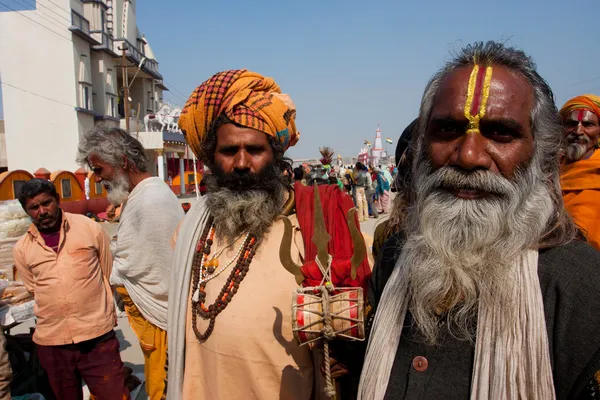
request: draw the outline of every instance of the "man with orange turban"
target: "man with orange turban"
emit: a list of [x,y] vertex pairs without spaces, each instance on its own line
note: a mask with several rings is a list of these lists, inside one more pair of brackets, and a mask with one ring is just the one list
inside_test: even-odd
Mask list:
[[[244,70],[233,70],[218,73],[199,86],[191,95],[182,112],[179,124],[191,148],[212,172],[205,177],[208,192],[190,210],[175,235],[176,254],[169,296],[169,330],[168,399],[310,399],[323,392],[311,350],[295,341],[292,333],[291,296],[298,286],[294,276],[284,268],[279,258],[279,250],[285,226],[278,216],[288,213],[294,201],[290,191],[291,166],[283,153],[300,139],[295,123],[296,110],[289,96],[281,93],[279,86],[272,79]],[[297,234],[292,247],[292,258],[301,264],[302,236]],[[298,228],[298,219],[291,215],[292,224]]]
[[570,99],[560,110],[565,132],[566,146],[564,160],[565,164],[562,169],[561,180],[565,207],[588,240],[596,249],[600,249],[600,151],[597,151],[600,146],[600,97],[595,95],[587,94]]

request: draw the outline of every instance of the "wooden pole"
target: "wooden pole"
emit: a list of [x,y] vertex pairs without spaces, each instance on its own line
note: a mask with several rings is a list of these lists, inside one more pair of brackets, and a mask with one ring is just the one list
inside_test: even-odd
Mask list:
[[126,55],[127,45],[124,41],[121,48],[122,52],[122,71],[124,91],[124,110],[126,122],[126,130],[129,134],[130,130],[130,126],[129,111],[130,106],[129,101],[129,88],[127,76],[127,62]]
[[141,109],[141,105],[139,101],[138,104],[136,116],[136,139],[140,140],[139,139],[139,131],[140,121],[139,117]]

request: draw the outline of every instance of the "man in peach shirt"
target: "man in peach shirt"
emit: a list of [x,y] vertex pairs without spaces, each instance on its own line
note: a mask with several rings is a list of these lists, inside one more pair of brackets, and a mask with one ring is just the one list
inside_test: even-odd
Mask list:
[[111,271],[112,259],[109,246],[109,238],[100,225],[84,216],[65,213],[59,207],[59,197],[53,184],[43,179],[33,179],[24,184],[19,195],[19,201],[33,222],[28,231],[14,247],[15,264],[21,279],[26,287],[35,296],[36,329],[32,340],[36,343],[40,362],[47,373],[54,393],[60,400],[82,399],[81,378],[85,381],[91,391],[99,400],[124,399],[130,397],[124,381],[124,366],[119,355],[119,343],[113,330],[116,320],[112,294],[108,281]]

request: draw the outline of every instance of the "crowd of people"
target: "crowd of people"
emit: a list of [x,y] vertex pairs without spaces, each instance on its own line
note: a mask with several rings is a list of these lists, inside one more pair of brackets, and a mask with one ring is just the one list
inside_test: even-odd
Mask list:
[[294,168],[293,173],[294,180],[308,186],[326,184],[339,186],[340,190],[351,196],[358,213],[360,222],[368,221],[369,217],[377,219],[381,215],[388,214],[390,206],[390,196],[394,179],[398,172],[397,167],[393,165],[389,166],[367,166],[358,161],[354,166],[324,166],[320,165],[314,166],[304,165]]
[[[596,399],[600,390],[600,150],[600,96],[579,95],[558,109],[551,89],[526,53],[495,42],[470,44],[434,75],[425,88],[418,116],[398,141],[397,166],[366,166],[361,163],[345,168],[292,168],[284,153],[301,138],[295,123],[296,107],[272,79],[243,69],[217,73],[195,89],[186,104],[179,123],[189,146],[212,172],[204,178],[208,191],[186,215],[168,185],[148,173],[145,151],[138,141],[118,127],[101,126],[81,137],[77,160],[94,171],[113,204],[122,204],[118,234],[112,239],[91,219],[61,211],[58,195],[52,183],[36,178],[24,184],[18,199],[34,223],[15,248],[15,264],[22,281],[35,298],[37,322],[33,339],[56,399],[81,399],[81,378],[96,399],[124,399],[129,394],[115,330],[114,295],[119,297],[144,354],[147,393],[151,399],[317,399],[330,397],[368,399]],[[332,347],[302,346],[297,339],[299,311],[289,305],[299,286],[320,286],[324,293],[340,282],[345,286],[365,289],[364,316],[365,341],[339,341],[326,320],[318,331]],[[358,246],[355,223],[387,212],[390,217],[377,228],[374,266]],[[346,215],[353,203],[358,213]]]

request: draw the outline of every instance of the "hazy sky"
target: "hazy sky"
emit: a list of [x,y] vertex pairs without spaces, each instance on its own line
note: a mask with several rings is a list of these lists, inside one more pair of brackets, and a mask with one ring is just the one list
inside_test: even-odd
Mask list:
[[245,68],[273,77],[297,105],[297,125],[303,136],[290,154],[295,157],[317,157],[319,146],[331,146],[346,156],[356,155],[365,139],[373,141],[378,122],[385,137],[396,140],[404,128],[416,115],[424,86],[433,73],[459,48],[474,41],[499,40],[524,50],[533,57],[542,76],[547,79],[554,91],[559,107],[570,97],[587,92],[600,93],[600,53],[598,49],[598,23],[600,19],[600,1],[513,0],[491,3],[458,0],[448,1],[364,1],[308,0],[300,2],[243,0],[227,1],[181,0],[137,0],[137,20],[140,31],[144,32],[160,64],[160,69],[171,91],[164,96],[170,102],[181,105],[196,86],[216,72],[227,69]]

